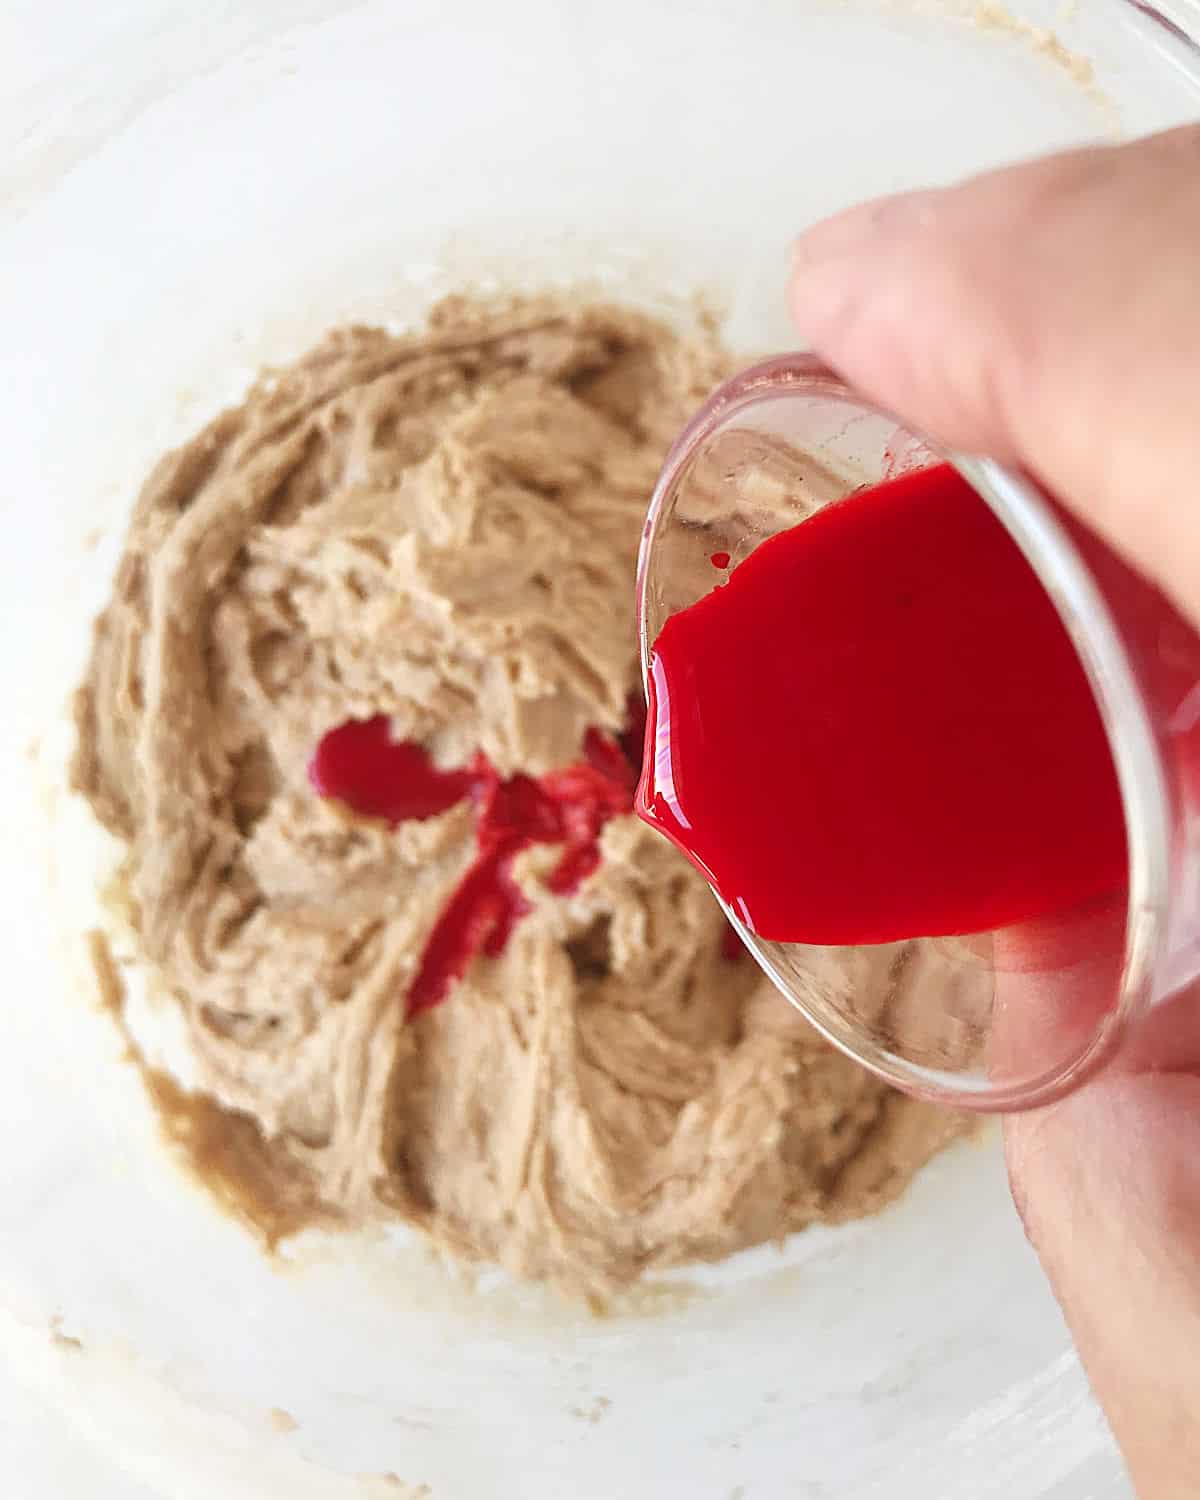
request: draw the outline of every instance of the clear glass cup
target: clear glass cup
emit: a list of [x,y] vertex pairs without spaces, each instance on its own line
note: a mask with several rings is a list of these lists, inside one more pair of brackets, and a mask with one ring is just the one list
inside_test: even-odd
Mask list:
[[835,1045],[892,1084],[917,1095],[977,1110],[1018,1110],[1047,1103],[1076,1087],[1108,1060],[1151,1007],[1166,1003],[1200,975],[1200,638],[1165,599],[1028,478],[985,459],[940,452],[858,397],[814,357],[793,354],[769,360],[737,375],[717,390],[672,447],[652,498],[639,558],[638,605],[642,671],[648,676],[656,637],[669,616],[703,596],[728,576],[711,565],[713,553],[729,552],[733,568],[762,542],[857,488],[946,457],[982,496],[1015,540],[1058,610],[1087,674],[1109,739],[1123,802],[1130,871],[1125,895],[1014,928],[953,938],[913,935],[903,943],[829,948],[761,940],[722,902],[747,949],[786,997]]

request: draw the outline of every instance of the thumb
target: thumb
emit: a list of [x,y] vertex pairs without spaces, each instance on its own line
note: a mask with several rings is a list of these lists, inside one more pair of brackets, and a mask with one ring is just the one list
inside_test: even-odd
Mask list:
[[795,247],[789,298],[797,323],[819,353],[868,397],[943,446],[991,456],[1025,468],[1175,598],[1180,607],[1200,619],[1200,536],[1189,494],[1200,452],[1195,393],[1200,385],[1200,127],[1189,127],[1122,146],[1086,149],[994,172],[956,187],[885,199],[846,212],[807,231]]

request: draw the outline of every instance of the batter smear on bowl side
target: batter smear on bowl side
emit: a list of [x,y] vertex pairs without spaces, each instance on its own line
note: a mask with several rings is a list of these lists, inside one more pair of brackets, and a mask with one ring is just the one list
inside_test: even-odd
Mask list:
[[[308,1223],[413,1222],[448,1250],[599,1299],[653,1267],[718,1257],[814,1223],[863,1216],[891,1200],[962,1122],[896,1095],[828,1047],[747,962],[731,959],[725,923],[699,873],[631,813],[640,737],[629,713],[638,688],[631,580],[648,497],[670,440],[731,363],[710,331],[685,337],[635,312],[567,296],[442,302],[418,334],[341,328],[161,462],[142,491],[77,702],[76,785],[127,850],[115,903],[151,992],[182,1017],[191,1062],[188,1090],[147,1069],[166,1127],[218,1193],[274,1240]],[[813,980],[896,992],[902,949],[849,957],[815,950]]]

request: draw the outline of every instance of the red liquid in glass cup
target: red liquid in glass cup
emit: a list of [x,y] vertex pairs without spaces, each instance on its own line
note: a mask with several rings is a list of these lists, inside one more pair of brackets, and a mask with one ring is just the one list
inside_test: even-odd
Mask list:
[[1121,798],[1107,737],[1086,674],[1053,604],[1003,524],[954,468],[939,464],[850,496],[761,544],[718,589],[668,619],[654,645],[649,675],[650,719],[637,811],[692,858],[748,929],[769,940],[819,944],[864,944],[1007,928],[1123,893],[1126,877],[1126,838]]
[[[1200,973],[1200,637],[1168,600],[1024,475],[967,455],[940,466],[928,445],[864,402],[813,355],[791,353],[743,370],[713,393],[670,450],[652,498],[639,559],[638,599],[643,675],[653,714],[636,810],[675,841],[713,884],[750,950],[780,991],[833,1043],[895,1086],[973,1109],[1027,1109],[1063,1096],[1104,1063],[1151,1005],[1188,992]],[[845,495],[845,478],[880,460],[887,483]]]

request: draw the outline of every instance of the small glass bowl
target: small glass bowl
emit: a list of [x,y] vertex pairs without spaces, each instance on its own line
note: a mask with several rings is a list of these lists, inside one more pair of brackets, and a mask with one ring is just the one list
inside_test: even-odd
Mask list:
[[978,1111],[1013,1111],[1045,1104],[1077,1087],[1113,1055],[1135,1021],[1200,975],[1200,640],[1169,603],[1026,477],[992,462],[939,450],[851,392],[836,375],[810,355],[790,355],[757,364],[720,387],[672,446],[653,496],[641,545],[637,580],[642,674],[648,678],[655,640],[668,617],[706,594],[728,575],[713,568],[713,554],[727,553],[734,568],[763,541],[860,487],[947,457],[989,505],[1035,570],[1069,632],[1092,687],[1107,732],[1121,790],[1129,851],[1129,880],[1124,896],[1001,931],[951,938],[914,935],[902,943],[834,948],[763,940],[721,902],[743,943],[783,994],[834,1044],[890,1083],[912,1094]]

